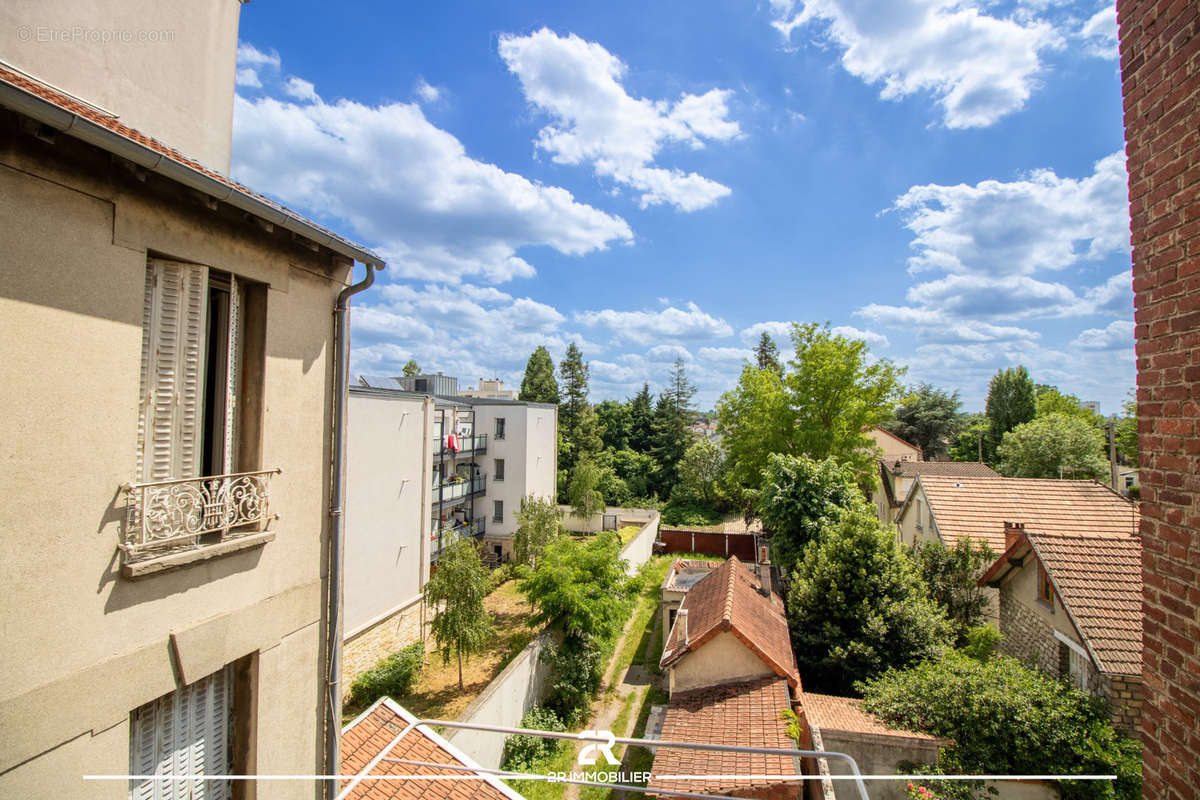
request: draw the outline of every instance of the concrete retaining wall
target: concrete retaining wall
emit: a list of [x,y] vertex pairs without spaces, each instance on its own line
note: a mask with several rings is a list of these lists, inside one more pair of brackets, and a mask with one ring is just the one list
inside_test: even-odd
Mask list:
[[[551,667],[540,657],[549,642],[547,634],[542,634],[523,649],[458,718],[460,722],[512,727],[519,726],[523,715],[542,699]],[[451,729],[442,734],[445,738],[485,768],[499,768],[506,736],[502,734],[464,729]]]
[[616,517],[616,528],[628,525],[642,525],[651,519],[659,517],[659,512],[653,509],[613,507],[608,507],[602,512],[584,519],[572,515],[570,505],[559,505],[559,509],[563,516],[563,523],[566,530],[571,533],[595,533],[603,530],[604,516]]
[[636,574],[640,567],[648,561],[652,553],[654,543],[659,536],[660,518],[659,512],[654,511],[652,516],[643,526],[640,532],[625,545],[621,552],[621,557],[627,561],[626,573],[630,575]]

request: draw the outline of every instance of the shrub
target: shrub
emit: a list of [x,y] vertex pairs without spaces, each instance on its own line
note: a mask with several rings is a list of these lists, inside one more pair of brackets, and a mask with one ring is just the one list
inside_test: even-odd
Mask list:
[[662,522],[671,525],[683,525],[700,526],[718,524],[722,519],[722,515],[711,508],[699,506],[672,500],[665,505],[662,510]]
[[[501,769],[522,772],[533,772],[537,771],[564,749],[568,744],[565,740],[539,737],[531,735],[518,734],[506,738],[501,765]],[[566,727],[553,710],[540,706],[534,706],[526,712],[521,721],[520,727],[530,729],[560,732],[565,731]]]
[[424,642],[416,642],[382,659],[371,669],[357,677],[352,684],[350,692],[350,703],[361,708],[368,706],[380,697],[385,696],[396,698],[406,695],[415,683],[423,666],[424,654]]
[[968,629],[966,636],[967,642],[961,649],[964,654],[980,662],[986,661],[993,655],[1004,636],[994,625],[986,624]]
[[[950,651],[941,660],[925,662],[905,670],[892,670],[861,685],[866,709],[892,724],[951,739],[955,743],[944,750],[938,766],[947,773],[1006,774],[1116,774],[1115,783],[1062,781],[1057,785],[1064,800],[1092,797],[1132,800],[1141,796],[1140,744],[1117,733],[1111,724],[1107,704],[1078,689],[1023,666],[1015,659],[1000,654],[980,662],[960,652]],[[940,795],[953,794],[953,789],[929,783]]]

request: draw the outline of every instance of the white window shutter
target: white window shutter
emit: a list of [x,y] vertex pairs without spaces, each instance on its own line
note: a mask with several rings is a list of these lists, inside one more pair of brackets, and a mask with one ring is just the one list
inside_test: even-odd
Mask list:
[[[229,736],[231,711],[231,669],[226,668],[146,705],[134,712],[130,736],[132,774],[137,775],[216,775],[229,773]],[[135,780],[131,782],[129,800],[228,800],[231,794],[230,782],[226,780],[197,780]]]
[[237,468],[235,447],[237,440],[236,426],[238,417],[236,406],[238,394],[240,373],[239,369],[240,361],[239,353],[240,343],[240,320],[241,308],[239,284],[235,276],[231,276],[227,346],[225,400],[224,440],[223,445],[223,473],[228,474],[235,472]]
[[207,295],[207,267],[151,258],[149,262],[143,313],[142,416],[139,426],[139,469],[142,481],[165,480],[198,476],[203,418],[204,347]]

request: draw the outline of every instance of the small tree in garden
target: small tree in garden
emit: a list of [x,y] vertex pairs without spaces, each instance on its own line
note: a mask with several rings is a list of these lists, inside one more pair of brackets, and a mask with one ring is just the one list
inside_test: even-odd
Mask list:
[[966,644],[968,631],[982,624],[984,612],[988,604],[987,598],[977,581],[982,572],[998,557],[985,542],[977,544],[968,539],[960,539],[952,549],[940,542],[920,541],[909,550],[913,560],[933,600],[943,609],[954,628],[957,645]]
[[1011,477],[1088,479],[1108,476],[1109,464],[1104,456],[1104,438],[1100,430],[1082,418],[1056,413],[1052,413],[1019,425],[1004,435],[997,452],[1000,459],[998,470],[1001,474]]
[[516,518],[518,526],[512,537],[516,563],[534,566],[547,545],[560,535],[560,513],[556,505],[549,499],[528,495],[522,499]]
[[435,612],[429,629],[442,654],[444,663],[449,663],[452,649],[458,660],[459,688],[463,687],[462,668],[463,656],[481,652],[491,636],[493,629],[491,617],[487,612],[483,602],[488,587],[488,573],[481,560],[476,546],[471,540],[460,540],[441,553],[437,570],[425,586],[424,601]]
[[832,524],[847,510],[864,504],[863,496],[856,484],[854,467],[840,464],[831,457],[818,462],[807,456],[771,454],[768,459],[759,500],[759,510],[765,529],[771,532],[772,559],[786,572],[790,571],[800,559],[806,545]]
[[581,518],[587,518],[604,510],[605,506],[603,494],[600,490],[601,475],[599,469],[593,461],[589,458],[580,461],[576,466],[568,487],[568,501],[572,508],[572,515]]

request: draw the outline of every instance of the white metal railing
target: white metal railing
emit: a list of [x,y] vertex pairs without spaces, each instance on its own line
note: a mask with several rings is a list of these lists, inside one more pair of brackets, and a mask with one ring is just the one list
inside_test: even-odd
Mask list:
[[445,439],[439,436],[434,440],[432,448],[434,456],[444,454],[450,457],[454,458],[472,454],[481,454],[487,451],[487,433],[473,436],[467,435],[458,438],[458,451],[453,451],[446,447]]
[[127,523],[124,539],[118,546],[131,558],[172,545],[199,544],[199,536],[216,533],[227,534],[233,529],[247,528],[246,533],[254,532],[259,525],[274,517],[269,512],[269,478],[282,470],[275,469],[213,476],[127,484],[122,487],[127,499]]

